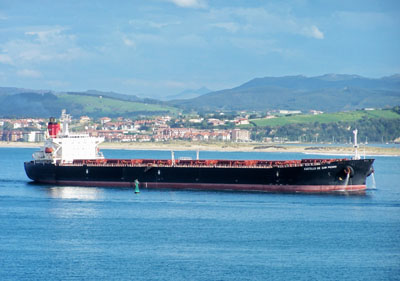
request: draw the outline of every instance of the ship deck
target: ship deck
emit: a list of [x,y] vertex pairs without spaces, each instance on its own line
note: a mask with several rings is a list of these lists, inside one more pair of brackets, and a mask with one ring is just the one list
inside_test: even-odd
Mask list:
[[184,160],[176,159],[178,160],[148,159],[107,159],[85,160],[75,160],[71,163],[63,163],[62,166],[80,166],[84,165],[89,166],[132,167],[198,167],[211,168],[209,167],[220,168],[276,168],[301,167],[327,165],[334,163],[339,163],[349,161],[351,160],[346,158],[342,158],[340,159],[313,159],[291,160],[282,161],[268,160]]

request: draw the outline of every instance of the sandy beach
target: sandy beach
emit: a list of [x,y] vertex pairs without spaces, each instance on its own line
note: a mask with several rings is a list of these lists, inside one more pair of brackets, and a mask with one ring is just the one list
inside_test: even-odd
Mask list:
[[[197,143],[181,141],[183,142],[159,143],[102,143],[100,146],[101,149],[117,149],[140,150],[171,150],[178,151],[182,150],[219,151],[229,151],[258,152],[286,152],[293,153],[316,154],[339,155],[353,155],[354,149],[349,146],[331,146],[317,145],[319,146],[305,145],[272,144],[262,143]],[[361,146],[359,150],[360,155],[377,156],[377,155],[390,156],[400,156],[400,149],[395,147],[381,147],[370,145],[366,146]],[[0,142],[0,147],[10,147],[25,148],[40,147],[44,143],[13,142]]]

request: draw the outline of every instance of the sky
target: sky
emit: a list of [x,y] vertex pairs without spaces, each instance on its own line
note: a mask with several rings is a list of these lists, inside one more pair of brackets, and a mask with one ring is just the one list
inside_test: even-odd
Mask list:
[[316,76],[329,73],[352,74],[376,78],[400,73],[400,0],[290,0],[286,1],[236,0],[92,0],[0,0],[0,86],[63,91],[82,91],[93,89],[156,98],[177,94],[185,90],[206,87],[212,90],[217,90],[235,87],[257,77],[295,75]]

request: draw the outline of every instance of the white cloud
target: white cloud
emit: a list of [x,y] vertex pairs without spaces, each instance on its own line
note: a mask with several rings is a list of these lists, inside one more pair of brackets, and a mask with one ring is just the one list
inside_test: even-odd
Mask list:
[[234,33],[242,31],[248,35],[252,36],[259,35],[256,37],[272,34],[282,33],[295,34],[319,39],[323,39],[324,35],[315,24],[311,23],[309,19],[305,18],[300,18],[293,16],[290,10],[270,10],[262,7],[260,8],[232,8],[214,9],[210,11],[208,20],[216,23],[211,23],[210,26],[214,27],[223,28],[229,32]]
[[30,69],[24,69],[17,71],[17,75],[22,77],[33,78],[38,78],[42,76],[42,74],[38,71]]
[[25,37],[21,39],[14,39],[0,45],[0,62],[20,67],[26,67],[30,65],[43,62],[60,61],[67,61],[77,59],[87,55],[86,52],[77,45],[75,36],[64,32],[67,29],[57,26],[55,27],[51,27],[31,28],[31,30],[25,32]]
[[318,39],[324,39],[324,33],[319,30],[315,25],[313,25],[309,27],[304,27],[302,30],[304,35],[310,37]]
[[212,26],[224,29],[228,31],[229,32],[234,33],[238,31],[239,29],[239,25],[233,22],[218,22],[220,23],[215,23],[210,25]]
[[60,35],[62,32],[66,30],[66,29],[62,27],[57,26],[55,27],[54,27],[47,29],[38,28],[35,30],[25,32],[26,35],[30,35],[36,38],[37,41],[44,42],[60,38],[60,36],[66,36],[64,35]]
[[145,48],[149,47],[154,48],[154,46],[165,48],[190,48],[205,47],[210,44],[201,36],[196,34],[174,34],[172,38],[170,34],[161,34],[139,33],[132,33],[130,34],[122,34],[121,39],[124,45],[128,47],[135,48]]
[[189,8],[206,8],[207,6],[206,2],[203,0],[169,0],[167,1],[171,2],[180,7]]
[[128,34],[122,34],[122,38],[121,36],[123,42],[126,46],[135,48],[138,47],[143,46],[148,44],[152,46],[156,46],[167,45],[173,43],[173,41],[169,38],[165,36],[157,34],[145,33],[130,33]]
[[161,29],[170,26],[182,24],[181,23],[180,21],[166,22],[159,22],[144,20],[140,20],[134,19],[136,20],[129,20],[129,24],[133,26],[134,28],[139,29],[149,29],[147,28]]
[[13,65],[14,64],[13,61],[9,55],[5,54],[0,54],[0,63]]
[[125,45],[129,47],[136,47],[136,45],[134,41],[126,36],[127,35],[123,35],[122,40]]

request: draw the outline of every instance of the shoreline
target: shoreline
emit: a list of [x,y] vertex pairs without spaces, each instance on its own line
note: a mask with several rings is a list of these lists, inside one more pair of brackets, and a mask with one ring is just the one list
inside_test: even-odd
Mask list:
[[[252,143],[192,143],[181,141],[183,142],[165,143],[101,143],[100,149],[140,150],[157,150],[192,151],[209,151],[232,152],[272,152],[295,153],[346,156],[354,155],[354,149],[350,146],[324,146],[319,144],[317,146],[278,144]],[[360,157],[364,155],[364,150],[366,156],[400,156],[400,149],[393,147],[379,147],[371,145],[372,146],[360,147],[359,150]],[[13,142],[0,142],[0,147],[25,148],[37,148],[43,145],[43,143]]]

